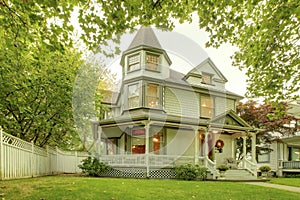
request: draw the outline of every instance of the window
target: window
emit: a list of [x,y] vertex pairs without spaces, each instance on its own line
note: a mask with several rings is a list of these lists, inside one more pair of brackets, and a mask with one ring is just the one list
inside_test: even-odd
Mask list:
[[202,73],[202,83],[207,84],[211,84],[212,82],[212,76],[210,74]]
[[200,109],[201,113],[201,117],[206,118],[212,118],[214,115],[214,101],[212,97],[205,96],[201,96],[201,111]]
[[154,84],[148,84],[146,90],[146,107],[154,108],[158,108],[159,106],[159,86]]
[[145,132],[146,132],[144,128],[139,128],[141,129],[133,129],[132,131],[131,146],[131,150],[132,154],[144,154],[145,152]]
[[158,71],[158,63],[159,57],[156,55],[151,54],[147,54],[146,57],[146,69],[151,70]]
[[138,84],[133,84],[135,85],[129,85],[128,90],[128,108],[131,109],[129,108],[134,108],[139,107],[139,91]]
[[270,145],[268,145],[261,147],[261,151],[260,149],[258,156],[257,154],[257,162],[260,163],[269,163],[270,161],[270,152],[271,150]]
[[153,144],[152,149],[153,153],[158,155],[160,154],[164,154],[163,149],[164,142],[163,139],[163,132],[161,131],[153,135],[152,140]]
[[138,54],[136,55],[130,56],[128,59],[128,71],[132,71],[140,69],[140,54]]

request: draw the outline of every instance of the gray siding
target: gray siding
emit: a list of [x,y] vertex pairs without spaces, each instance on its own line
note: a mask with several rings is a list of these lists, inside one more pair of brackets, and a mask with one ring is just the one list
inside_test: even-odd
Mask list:
[[166,150],[167,155],[179,155],[190,156],[194,156],[194,140],[195,136],[193,131],[184,130],[174,129],[166,129],[167,139],[167,143]]
[[226,102],[226,107],[227,105],[226,109],[229,110],[231,109],[232,110],[236,111],[235,100],[229,99],[227,99]]
[[199,117],[199,95],[193,92],[188,91],[179,89],[171,88],[165,88],[165,111],[169,114],[170,114],[189,117],[195,117],[195,118]]
[[215,116],[216,116],[225,112],[226,112],[226,98],[220,97],[216,97],[215,100]]

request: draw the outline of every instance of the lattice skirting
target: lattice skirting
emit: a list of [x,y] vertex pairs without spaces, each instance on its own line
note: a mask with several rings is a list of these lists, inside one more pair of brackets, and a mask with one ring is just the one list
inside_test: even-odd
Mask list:
[[[109,177],[116,177],[135,178],[147,178],[147,173],[146,168],[116,168],[102,174],[102,176]],[[158,179],[171,179],[175,178],[175,173],[173,169],[169,168],[165,169],[150,169],[149,174],[149,178]]]

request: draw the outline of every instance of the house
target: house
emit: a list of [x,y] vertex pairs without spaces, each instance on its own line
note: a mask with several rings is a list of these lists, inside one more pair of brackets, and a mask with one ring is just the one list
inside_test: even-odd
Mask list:
[[227,80],[210,58],[206,59],[186,74],[180,73],[170,68],[172,61],[161,45],[154,32],[150,27],[142,27],[137,33],[127,50],[123,52],[120,64],[122,68],[122,83],[119,91],[110,95],[109,102],[106,98],[104,102],[111,110],[105,114],[106,118],[96,123],[94,136],[97,141],[98,155],[101,161],[117,169],[109,175],[116,176],[147,177],[154,178],[171,178],[173,166],[190,163],[206,166],[214,179],[218,176],[217,166],[224,163],[229,158],[235,160],[236,151],[235,142],[237,138],[243,138],[243,153],[246,154],[246,138],[251,137],[252,144],[251,159],[244,158],[238,166],[249,172],[252,176],[256,178],[256,163],[255,159],[256,131],[235,113],[237,103],[242,97],[226,90],[225,85]]
[[[300,174],[300,131],[297,131],[295,135],[288,136],[278,139],[274,140],[271,144],[267,144],[267,147],[271,149],[272,151],[265,152],[258,156],[257,164],[259,168],[259,166],[266,165],[270,166],[273,172],[278,176],[282,176],[286,174]],[[300,100],[289,103],[290,109],[288,110],[288,114],[295,116],[297,120],[290,125],[293,126],[297,126],[299,130],[300,130]]]

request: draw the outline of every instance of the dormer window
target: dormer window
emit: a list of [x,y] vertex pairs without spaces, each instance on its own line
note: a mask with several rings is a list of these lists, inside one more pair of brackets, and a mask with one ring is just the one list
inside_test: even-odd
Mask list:
[[130,56],[128,59],[128,70],[129,72],[132,71],[140,69],[140,54],[135,54],[137,55]]
[[147,70],[158,71],[159,56],[158,55],[150,54],[146,54],[146,68]]
[[212,84],[212,75],[204,73],[202,73],[202,83],[207,84]]

